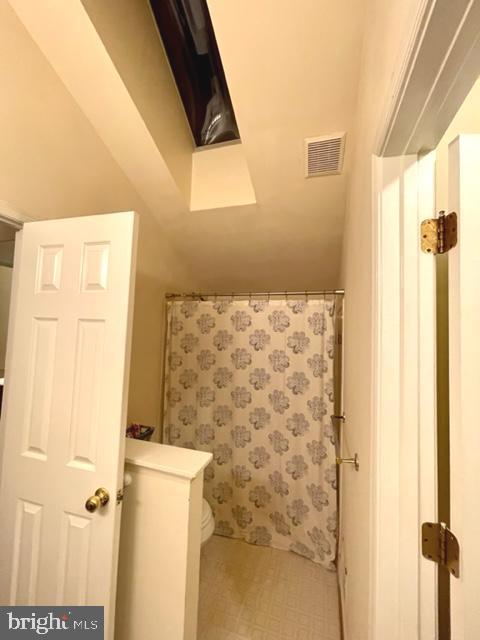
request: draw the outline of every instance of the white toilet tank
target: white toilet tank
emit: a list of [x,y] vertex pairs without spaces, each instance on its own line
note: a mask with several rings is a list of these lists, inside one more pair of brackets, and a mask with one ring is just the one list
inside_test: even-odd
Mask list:
[[202,546],[210,539],[213,534],[215,528],[215,524],[213,515],[212,510],[208,502],[203,498],[202,509],[201,534],[201,542]]

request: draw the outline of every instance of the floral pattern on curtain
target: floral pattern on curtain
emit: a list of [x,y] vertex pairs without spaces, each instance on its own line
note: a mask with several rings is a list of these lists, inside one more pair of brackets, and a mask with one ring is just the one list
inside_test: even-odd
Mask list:
[[334,562],[336,550],[337,513],[335,443],[332,422],[334,391],[334,332],[335,298],[331,296],[324,299],[260,300],[173,301],[168,303],[168,315],[164,443],[211,452],[214,460],[205,471],[204,495],[214,511],[217,534],[244,539],[251,543],[289,549],[326,566]]

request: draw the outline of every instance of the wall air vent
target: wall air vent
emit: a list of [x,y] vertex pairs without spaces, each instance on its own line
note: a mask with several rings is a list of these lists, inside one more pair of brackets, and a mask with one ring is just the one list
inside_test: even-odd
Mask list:
[[339,174],[342,172],[346,133],[337,133],[337,134],[305,139],[305,177],[310,177]]

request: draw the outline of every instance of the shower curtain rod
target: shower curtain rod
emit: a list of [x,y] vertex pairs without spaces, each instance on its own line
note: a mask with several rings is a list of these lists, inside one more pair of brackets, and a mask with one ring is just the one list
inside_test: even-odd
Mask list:
[[213,293],[198,293],[194,292],[190,293],[165,293],[165,299],[201,298],[229,297],[232,298],[241,297],[246,298],[264,296],[268,297],[273,296],[303,296],[328,295],[344,295],[344,289],[328,289],[326,290],[285,291],[279,292],[251,292]]

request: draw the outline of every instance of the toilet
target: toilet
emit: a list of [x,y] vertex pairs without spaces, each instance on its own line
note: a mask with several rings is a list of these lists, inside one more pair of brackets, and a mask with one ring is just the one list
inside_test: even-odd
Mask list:
[[215,527],[215,523],[211,507],[207,501],[203,498],[202,507],[201,536],[201,545],[204,546],[212,536],[214,532]]

